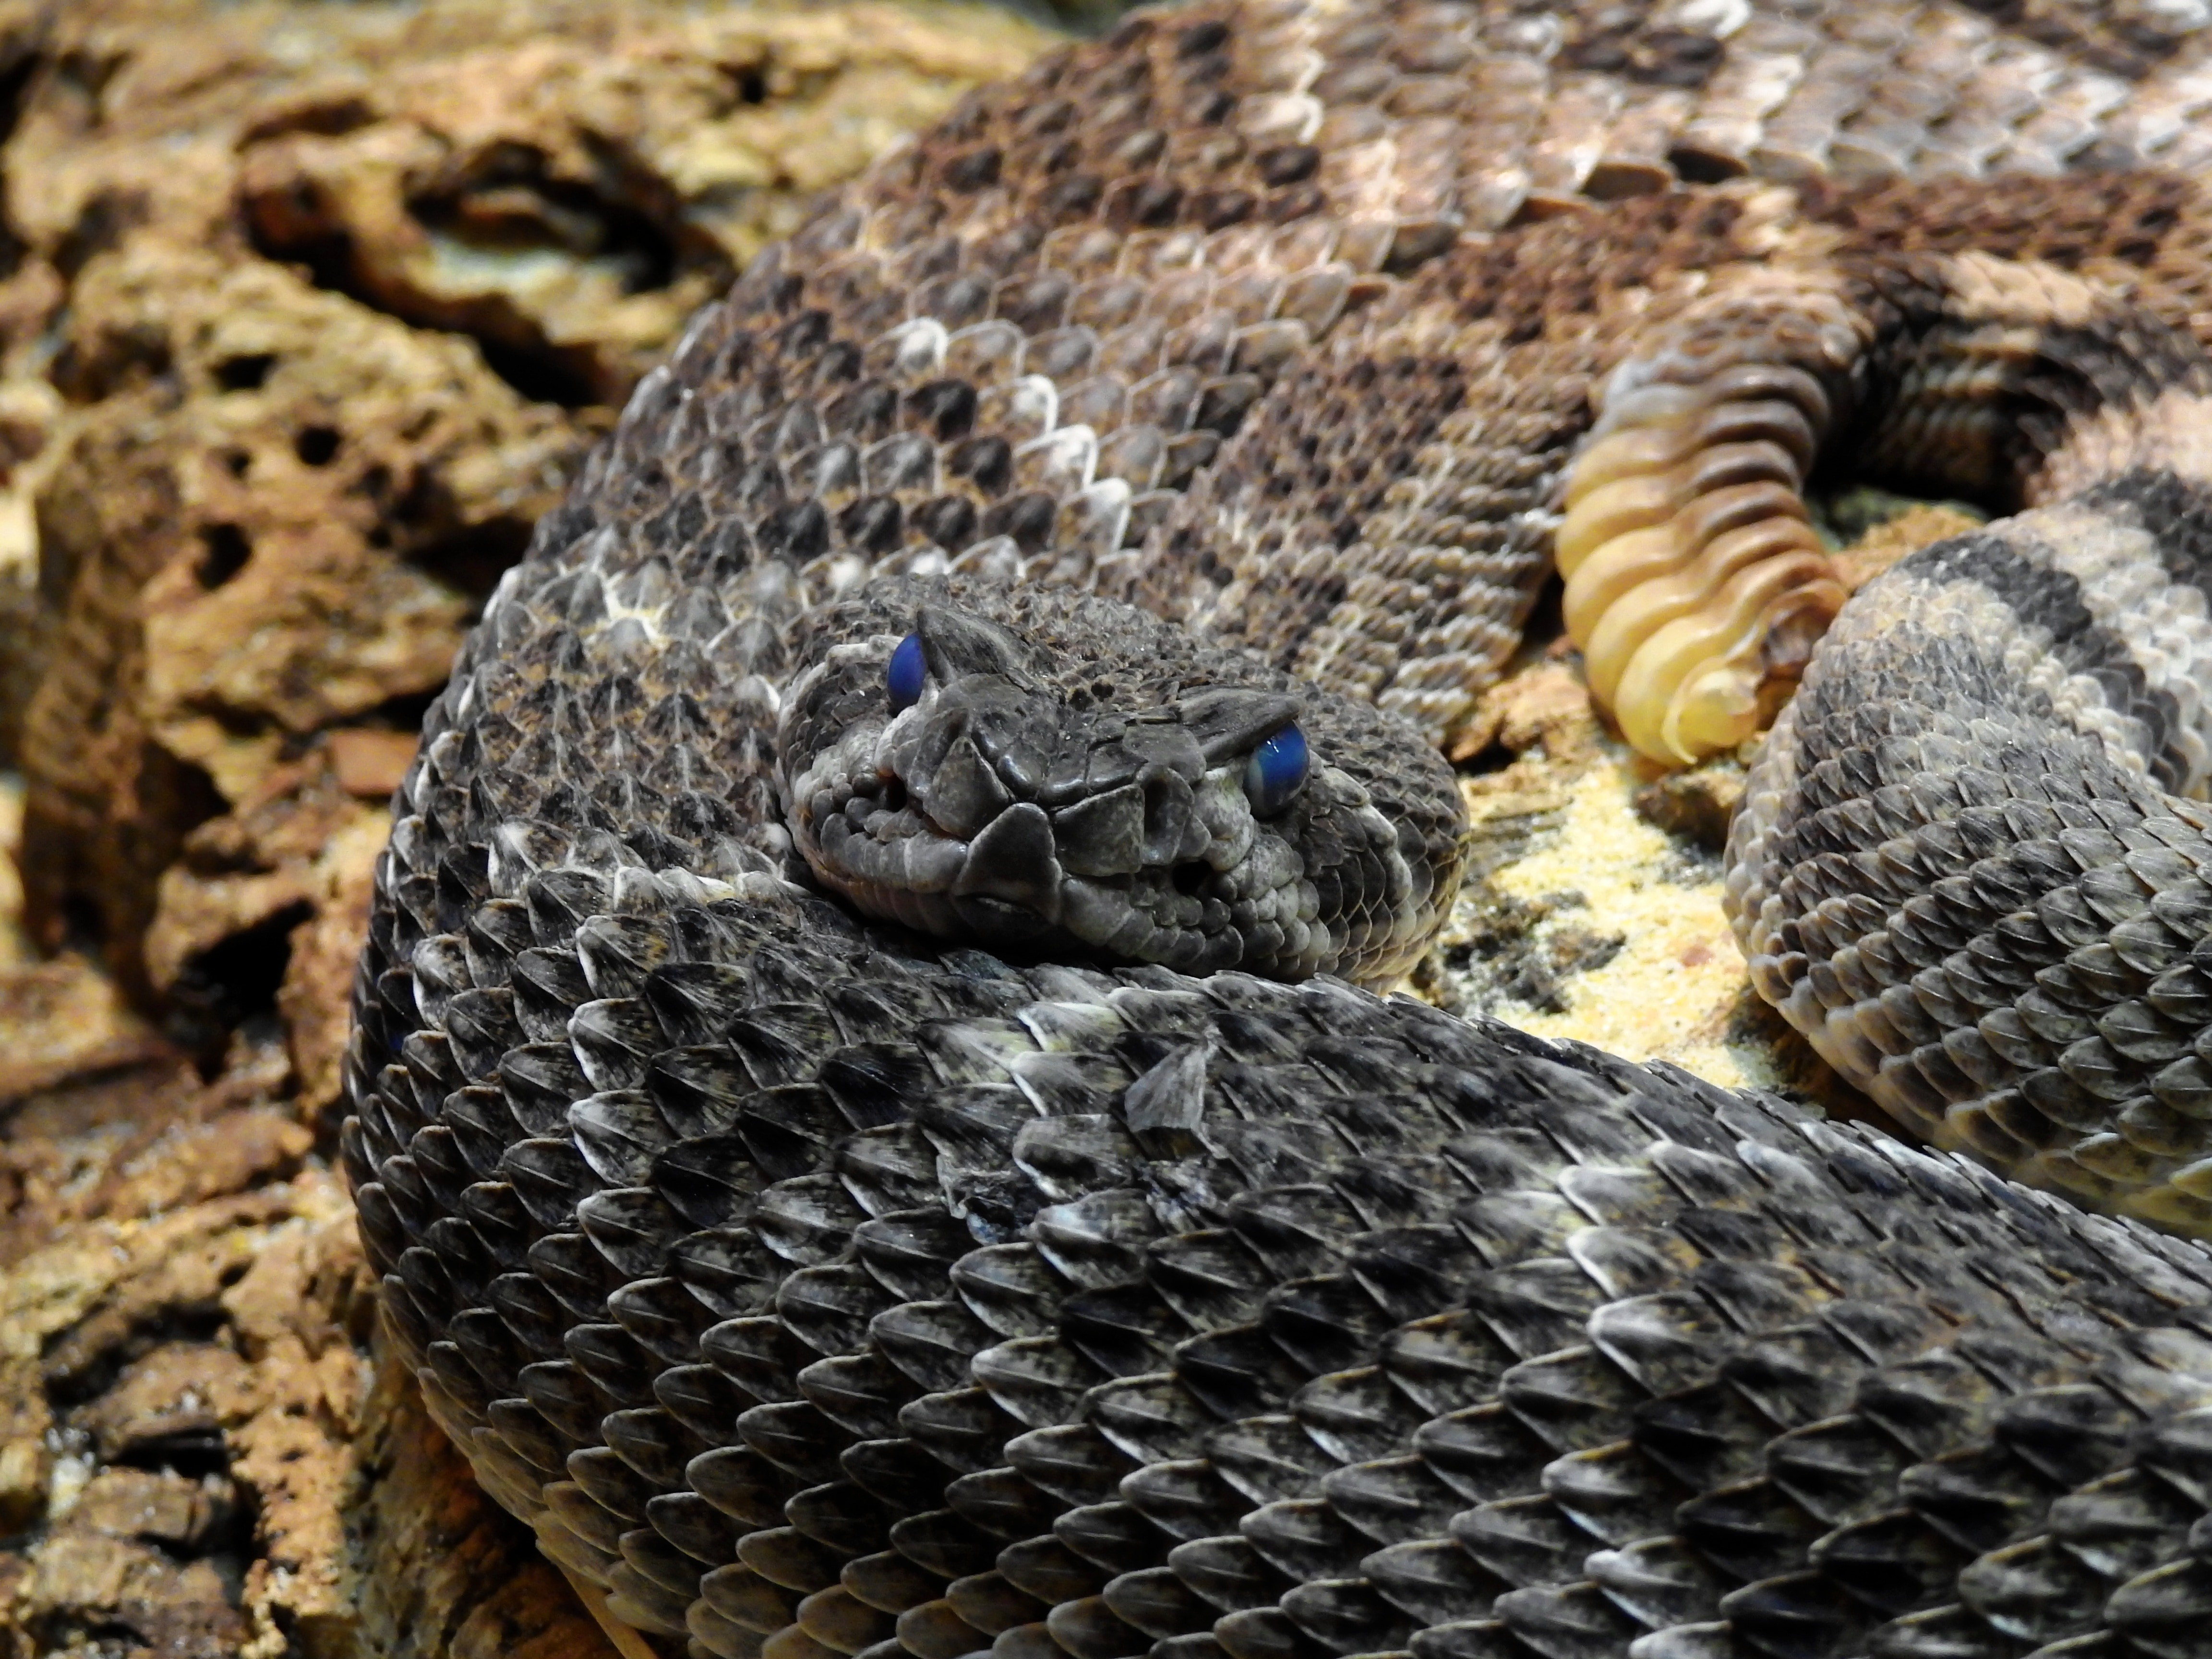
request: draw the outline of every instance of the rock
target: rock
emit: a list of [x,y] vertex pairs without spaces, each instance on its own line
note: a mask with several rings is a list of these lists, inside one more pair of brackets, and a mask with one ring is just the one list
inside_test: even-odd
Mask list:
[[490,1504],[422,1412],[410,1376],[373,1372],[374,1308],[344,1194],[331,1175],[301,1163],[301,1127],[267,1106],[222,1106],[223,1086],[193,1084],[93,1102],[40,1097],[0,1124],[0,1208],[10,1224],[0,1232],[0,1522],[27,1546],[0,1564],[0,1603],[41,1653],[102,1630],[159,1652],[215,1656],[290,1652],[360,1659],[524,1654],[540,1659],[606,1659],[611,1650],[524,1529]]
[[171,1472],[118,1467],[105,1468],[90,1477],[78,1496],[60,1515],[73,1529],[155,1543],[185,1554],[198,1553],[217,1529],[231,1521],[236,1503],[235,1489],[229,1481],[213,1476],[195,1480]]
[[215,1563],[203,1559],[178,1565],[156,1546],[64,1529],[32,1553],[29,1580],[19,1594],[26,1630],[42,1651],[73,1647],[89,1638],[122,1638],[133,1650],[149,1650],[180,1659],[231,1659],[249,1633],[249,1626],[233,1605],[222,1574]]
[[338,1101],[342,1060],[349,1027],[350,991],[355,966],[364,941],[374,868],[389,827],[386,815],[380,809],[352,818],[343,836],[328,842],[313,860],[313,914],[291,932],[276,1004],[289,1049],[297,1109],[326,1134],[333,1128],[332,1110]]
[[[4,360],[0,360],[0,757],[12,757],[20,751],[25,711],[46,667],[49,636],[39,591],[38,540],[33,501],[44,470],[39,464],[63,404],[59,395],[44,379],[7,378]],[[0,281],[0,342],[19,341],[27,319],[6,315],[9,282]],[[50,296],[31,308],[40,318],[49,308]]]
[[1724,850],[1729,825],[1744,792],[1746,770],[1741,760],[1727,755],[1688,770],[1667,773],[1638,788],[1633,799],[1637,811],[1655,826],[1692,842],[1705,851],[1717,854]]
[[[298,957],[303,974],[320,943],[347,956],[343,985],[350,988],[350,957],[360,950],[371,866],[390,830],[386,807],[362,801],[345,786],[326,747],[317,747],[291,763],[273,767],[230,812],[192,829],[157,884],[157,907],[143,938],[146,980],[167,1002],[171,1033],[210,1060],[240,1022],[278,1002]],[[334,1006],[341,1014],[347,997],[342,988],[335,1002],[294,1003],[301,1024],[291,1029],[300,1109],[311,1120],[336,1098],[335,1060],[323,1053],[331,1039],[324,1028]]]
[[1540,655],[1529,657],[1481,697],[1451,759],[1480,764],[1486,750],[1517,757],[1535,749],[1554,762],[1570,762],[1588,755],[1600,733],[1594,703],[1562,636]]
[[110,1173],[89,1202],[95,1213],[120,1215],[159,1214],[288,1179],[299,1172],[313,1136],[289,1114],[264,1105],[219,1112],[199,1121],[180,1121],[155,1133],[143,1129],[120,1149]]
[[17,1100],[66,1079],[155,1060],[168,1052],[168,1044],[125,1000],[114,981],[82,957],[70,954],[48,963],[0,969],[0,1030],[8,1035],[0,1054],[0,1102]]
[[1778,1086],[1785,1081],[1771,1061],[1771,1035],[1741,1025],[1737,1010],[1750,991],[1742,959],[1722,911],[1717,854],[1693,837],[1670,836],[1638,811],[1639,793],[1650,787],[1646,766],[1610,735],[1593,732],[1589,748],[1568,763],[1527,755],[1498,773],[1468,781],[1470,795],[1494,803],[1502,781],[1513,780],[1509,800],[1543,802],[1514,852],[1467,885],[1440,942],[1442,963],[1462,1006],[1490,1012],[1541,1036],[1582,1040],[1631,1059],[1668,1059],[1719,1082]]
[[1959,501],[1928,501],[1861,483],[1810,501],[1815,526],[1835,550],[1838,571],[1847,587],[1854,591],[1906,554],[1944,538],[1966,533],[1987,522],[1989,514],[1978,507]]
[[376,801],[383,800],[399,787],[418,744],[415,733],[342,726],[329,732],[326,748],[334,777],[339,787],[349,795]]
[[1036,37],[1003,17],[851,4],[808,12],[731,7],[704,15],[626,18],[614,11],[424,54],[404,79],[374,80],[339,70],[295,88],[247,124],[240,176],[249,232],[264,253],[307,263],[325,283],[407,322],[472,335],[533,394],[566,404],[615,404],[688,316],[769,240],[792,229],[805,196],[855,172],[889,143],[944,108],[944,83],[990,77],[1018,69]]
[[[149,1022],[129,1005],[113,980],[82,955],[71,951],[50,961],[40,960],[22,927],[23,893],[14,855],[21,829],[22,791],[10,781],[0,780],[0,1112],[68,1079],[125,1072],[173,1059],[172,1048]],[[5,1485],[5,1463],[0,1463],[0,1488]]]
[[132,1363],[93,1404],[74,1415],[74,1425],[89,1433],[94,1452],[104,1462],[194,1463],[222,1456],[221,1425],[227,1410],[248,1384],[242,1360],[228,1347],[207,1343],[167,1343]]
[[[97,401],[80,414],[39,500],[42,562],[61,614],[47,671],[27,712],[22,763],[32,787],[24,846],[32,931],[48,945],[89,919],[126,986],[164,994],[181,961],[147,958],[161,878],[194,827],[240,807],[276,811],[272,782],[323,727],[376,714],[411,724],[444,675],[489,569],[518,550],[576,446],[571,422],[517,398],[462,340],[413,332],[274,266],[137,239],[90,262],[75,286],[66,349]],[[252,899],[223,926],[240,932],[294,898]],[[185,891],[171,933],[210,923]]]
[[0,1441],[0,1527],[11,1535],[28,1530],[46,1508],[52,1461],[40,1432],[22,1432],[21,1425],[9,1425],[17,1431]]
[[329,1650],[355,1621],[347,1539],[348,1505],[362,1498],[356,1443],[372,1376],[362,1349],[368,1333],[371,1300],[347,1209],[337,1209],[328,1218],[275,1237],[222,1297],[229,1337],[248,1369],[252,1391],[234,1395],[224,1427],[229,1476],[253,1499],[258,1549],[246,1569],[246,1603],[296,1631],[310,1652]]

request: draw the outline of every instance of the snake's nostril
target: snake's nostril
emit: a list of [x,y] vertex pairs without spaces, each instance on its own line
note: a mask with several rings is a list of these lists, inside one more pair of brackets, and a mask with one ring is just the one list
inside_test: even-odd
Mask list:
[[886,778],[882,786],[879,798],[882,809],[894,813],[903,810],[907,803],[907,792],[902,781],[895,775]]
[[1198,896],[1202,893],[1209,878],[1215,873],[1211,866],[1201,860],[1190,860],[1178,863],[1172,866],[1170,878],[1175,891],[1187,896]]

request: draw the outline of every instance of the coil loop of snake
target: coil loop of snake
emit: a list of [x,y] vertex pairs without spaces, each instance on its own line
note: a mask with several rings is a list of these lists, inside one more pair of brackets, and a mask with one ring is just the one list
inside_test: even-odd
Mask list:
[[[442,1426],[629,1652],[732,1659],[1559,1659],[1886,1655],[1890,1659],[2169,1659],[2212,1650],[2212,1256],[2183,1236],[2212,1230],[2212,723],[2203,687],[2212,657],[2212,32],[2197,0],[1580,4],[1205,0],[1055,53],[835,194],[696,323],[487,606],[399,794],[356,988],[343,1148],[391,1334]],[[1767,732],[1729,850],[1728,901],[1759,992],[1931,1147],[1381,994],[1425,951],[1460,878],[1455,754],[1554,557],[1593,690],[1638,749],[1677,763]],[[1849,597],[1803,507],[1820,467],[1977,495],[2012,516],[1911,556]]]

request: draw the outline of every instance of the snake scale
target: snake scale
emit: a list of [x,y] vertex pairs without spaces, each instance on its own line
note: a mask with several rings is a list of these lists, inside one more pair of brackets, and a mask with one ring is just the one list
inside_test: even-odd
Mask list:
[[[695,323],[487,605],[399,793],[356,986],[343,1149],[389,1328],[440,1423],[630,1652],[744,1659],[1559,1659],[1886,1655],[1890,1659],[2172,1659],[2212,1651],[2212,1255],[2179,1235],[2212,1231],[2212,20],[2199,0],[1667,0],[1648,6],[1435,0],[1200,0],[1052,54],[835,194]],[[1771,726],[1729,852],[1729,902],[1760,993],[1936,1149],[1382,994],[1423,954],[1460,880],[1460,805],[1449,767],[1554,558],[1593,690],[1638,749],[1679,762]],[[1805,517],[1808,481],[1832,467],[1975,494],[2015,516],[1912,556],[1850,596]]]

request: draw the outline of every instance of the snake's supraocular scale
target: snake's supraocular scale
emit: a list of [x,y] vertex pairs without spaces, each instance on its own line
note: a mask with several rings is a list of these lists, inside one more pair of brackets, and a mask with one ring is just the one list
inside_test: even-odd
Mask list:
[[[356,989],[343,1150],[392,1329],[441,1424],[633,1649],[741,1659],[1490,1659],[1882,1655],[1896,1659],[2166,1659],[2204,1652],[2212,1587],[2212,1256],[2140,1224],[2212,1231],[2212,845],[2203,675],[2212,652],[2210,32],[2195,4],[1419,6],[1257,0],[1147,15],[989,92],[837,195],[700,319],[486,607],[399,793]],[[1592,687],[1639,749],[1680,760],[1774,720],[1729,852],[1729,900],[1758,986],[1842,1070],[1935,1142],[2124,1220],[1784,1106],[1376,996],[1424,952],[1460,881],[1456,752],[1557,549]],[[1821,467],[1862,469],[2027,511],[1905,561],[1848,599],[1802,499]]]

